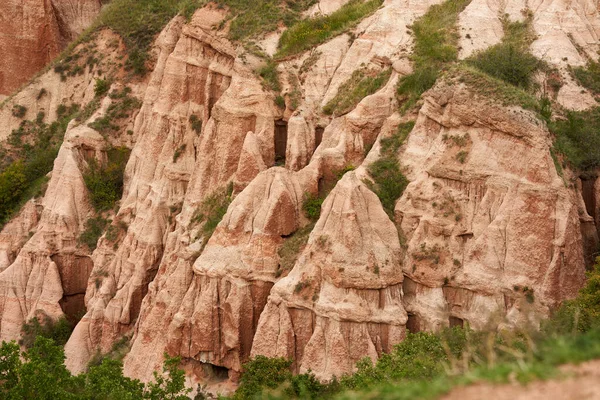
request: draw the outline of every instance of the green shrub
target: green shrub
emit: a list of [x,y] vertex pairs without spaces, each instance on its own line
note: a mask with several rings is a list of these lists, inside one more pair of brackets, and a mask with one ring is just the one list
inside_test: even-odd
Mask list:
[[347,113],[354,109],[359,102],[364,98],[376,92],[387,83],[391,74],[391,69],[389,68],[379,72],[375,70],[369,70],[364,68],[354,71],[349,79],[341,85],[336,96],[327,103],[323,109],[324,113],[329,115],[333,114],[338,115],[342,115]]
[[259,75],[263,80],[263,86],[267,89],[279,93],[281,90],[281,86],[277,70],[277,65],[274,61],[270,59],[264,66],[260,67],[257,71]]
[[31,348],[34,344],[36,337],[40,336],[48,339],[52,339],[57,345],[62,346],[67,342],[73,330],[74,326],[64,318],[61,318],[56,321],[46,315],[42,323],[35,317],[22,325],[22,336],[18,343],[27,349]]
[[381,149],[380,158],[368,166],[368,171],[374,183],[369,183],[370,187],[379,198],[385,210],[392,219],[394,214],[395,202],[402,194],[408,183],[408,181],[401,171],[397,156],[398,150],[414,126],[413,122],[400,124],[396,132],[390,137],[381,140]]
[[262,355],[258,355],[243,365],[244,371],[240,380],[240,385],[232,399],[250,399],[260,394],[263,390],[268,388],[272,389],[276,388],[286,381],[291,380],[292,376],[290,369],[292,364],[292,360],[287,360],[283,358],[268,358]]
[[27,108],[21,105],[15,104],[12,109],[12,115],[17,118],[22,118],[26,115],[27,109]]
[[[133,111],[141,107],[141,101],[131,95],[131,88],[125,87],[120,91],[114,91],[109,94],[109,96],[112,100],[112,102],[108,108],[105,115],[97,119],[88,125],[102,134],[119,131],[120,126],[114,123],[122,119],[129,118]],[[88,104],[93,104],[95,105],[93,101]],[[89,111],[93,113],[93,109]]]
[[94,92],[96,97],[103,97],[109,91],[111,84],[112,83],[108,80],[104,79],[96,79],[95,85],[94,88]]
[[447,0],[440,4],[431,6],[427,12],[412,25],[415,42],[413,53],[411,57],[414,72],[401,78],[398,83],[397,92],[401,101],[406,101],[402,109],[407,109],[413,105],[425,91],[432,87],[443,69],[456,60],[458,52],[457,48],[458,38],[456,26],[458,16],[472,0]]
[[307,218],[314,221],[318,220],[320,216],[321,207],[325,197],[312,195],[306,192],[305,197],[303,204],[303,210]]
[[279,42],[279,49],[275,58],[280,58],[297,54],[315,47],[321,44],[353,27],[364,18],[376,11],[382,4],[383,0],[352,0],[330,15],[313,17],[296,23],[287,30],[283,32]]
[[3,342],[0,346],[0,398],[12,400],[21,399],[108,399],[187,400],[190,390],[185,388],[185,374],[179,367],[181,359],[165,356],[162,374],[155,373],[154,380],[146,384],[139,381],[123,376],[123,366],[120,360],[105,359],[98,365],[91,366],[88,371],[77,376],[72,375],[64,364],[65,358],[64,349],[52,340],[38,335],[31,347],[22,352],[15,342]]
[[106,229],[106,228],[109,223],[110,222],[103,217],[99,216],[88,219],[85,224],[85,228],[78,238],[78,242],[86,246],[92,252],[96,249],[98,240],[102,235]]
[[84,181],[89,192],[92,203],[98,212],[105,211],[112,209],[117,201],[121,199],[123,188],[123,173],[130,154],[129,149],[123,148],[112,148],[107,151],[108,162],[104,165],[99,165],[97,161],[93,159],[88,162],[89,166],[88,170],[84,174]]
[[528,52],[511,43],[500,43],[474,55],[468,62],[476,68],[489,75],[502,80],[512,85],[526,89],[531,87],[534,73],[540,68],[540,61]]
[[46,174],[51,171],[66,129],[69,122],[78,111],[78,106],[65,107],[62,114],[58,115],[59,119],[50,125],[46,124],[39,118],[34,121],[23,121],[18,129],[12,131],[4,148],[10,154],[0,158],[0,226],[7,222],[14,213],[19,210],[24,203],[38,193],[43,183],[47,181]]
[[579,112],[573,111],[567,112],[566,119],[557,120],[549,124],[549,128],[555,135],[554,149],[565,156],[572,166],[582,171],[593,169],[600,165],[600,108],[593,109]]
[[600,64],[596,62],[590,60],[586,67],[574,67],[571,69],[571,73],[579,84],[584,87],[588,89],[595,94],[600,94]]

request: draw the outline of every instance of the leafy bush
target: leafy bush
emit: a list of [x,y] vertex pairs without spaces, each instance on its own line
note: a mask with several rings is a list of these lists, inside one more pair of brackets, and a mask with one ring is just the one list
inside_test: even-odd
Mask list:
[[303,205],[303,210],[307,218],[314,221],[318,220],[320,216],[321,207],[325,197],[312,195],[307,193],[304,200]]
[[557,120],[549,124],[549,128],[555,135],[555,140],[554,149],[564,155],[571,164],[576,168],[580,170],[590,170],[600,165],[600,108],[595,108],[590,110],[578,112],[574,111],[568,111],[565,120]]
[[244,364],[244,372],[240,380],[240,385],[233,397],[235,399],[249,399],[261,393],[263,389],[268,388],[275,389],[284,382],[291,379],[292,375],[290,369],[292,364],[292,360],[287,360],[283,358],[269,358],[259,355]]
[[369,183],[370,188],[377,194],[384,208],[392,220],[396,201],[401,195],[409,182],[400,170],[400,166],[397,159],[397,154],[400,147],[414,126],[414,122],[400,124],[396,132],[390,137],[381,140],[381,155],[379,159],[368,166],[368,171],[373,181],[373,184]]
[[61,318],[56,321],[46,315],[42,323],[35,317],[22,325],[22,337],[18,343],[28,349],[32,347],[34,344],[36,337],[40,336],[48,339],[52,339],[57,345],[62,346],[67,342],[74,328],[72,324],[68,322],[65,318]]
[[540,68],[540,62],[535,56],[513,44],[509,43],[501,43],[476,54],[468,62],[476,68],[494,77],[502,80],[512,85],[526,89],[531,86],[534,73]]
[[593,92],[595,94],[600,94],[600,64],[596,62],[590,60],[586,67],[575,67],[571,69],[571,72],[579,84]]
[[329,115],[333,114],[338,115],[342,115],[347,113],[354,109],[359,102],[364,98],[376,92],[387,83],[391,74],[391,69],[389,68],[379,72],[375,70],[369,70],[364,68],[354,71],[349,79],[341,85],[336,96],[327,103],[323,109],[324,113]]
[[21,105],[15,104],[12,109],[12,115],[17,118],[22,118],[26,115],[27,109],[27,108]]
[[96,97],[101,97],[105,95],[109,91],[111,84],[112,83],[108,80],[104,79],[96,79],[95,85],[94,88],[94,92]]
[[101,364],[90,367],[88,372],[73,377],[64,364],[65,357],[64,350],[50,339],[38,335],[30,348],[21,353],[18,345],[14,342],[2,342],[0,349],[0,398],[9,400],[26,399],[40,399],[44,400],[65,399],[137,399],[160,400],[164,399],[187,400],[190,390],[185,388],[183,371],[177,367],[181,361],[177,358],[171,358],[166,355],[162,374],[155,374],[154,381],[147,384],[124,376],[122,361],[107,359],[103,360]]
[[89,166],[88,171],[84,173],[84,181],[89,192],[92,203],[98,212],[105,211],[112,209],[117,201],[121,198],[123,189],[123,174],[130,152],[128,148],[112,148],[107,151],[108,162],[104,165],[99,165],[95,159],[92,159],[88,162]]
[[283,392],[285,398],[294,398],[313,399],[322,398],[329,388],[325,385],[319,382],[311,372],[293,376],[291,372],[292,361],[281,358],[269,358],[259,355],[244,364],[244,371],[241,378],[239,387],[232,399],[251,399],[257,397],[266,390],[273,389],[277,389],[285,383],[287,384]]
[[383,2],[382,0],[352,0],[330,15],[320,16],[303,20],[293,25],[287,30],[283,32],[279,42],[279,49],[275,58],[280,58],[285,57],[299,53],[317,46],[353,27],[364,18],[371,14],[379,8]]
[[432,87],[443,69],[457,59],[457,49],[458,35],[456,31],[456,24],[458,16],[470,2],[470,0],[448,0],[440,4],[431,6],[427,12],[412,25],[415,41],[414,50],[411,58],[413,62],[413,73],[401,78],[398,83],[397,93],[400,99],[406,101],[403,108],[407,109],[413,105],[424,92]]
[[43,183],[47,181],[46,174],[51,171],[60,145],[69,122],[78,111],[78,106],[74,105],[70,107],[63,106],[64,110],[58,116],[58,120],[49,125],[39,118],[34,121],[23,121],[18,129],[12,131],[4,148],[6,155],[0,159],[0,226],[6,222],[27,200],[35,196],[39,191]]

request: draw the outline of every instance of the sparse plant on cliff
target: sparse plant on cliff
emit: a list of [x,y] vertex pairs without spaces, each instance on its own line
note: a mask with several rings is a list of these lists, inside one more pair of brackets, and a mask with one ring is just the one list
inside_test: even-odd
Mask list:
[[396,200],[401,196],[408,183],[408,181],[401,171],[397,156],[398,150],[414,126],[413,122],[399,124],[397,131],[391,137],[382,139],[380,143],[381,147],[381,151],[380,158],[367,167],[369,173],[373,182],[367,182],[368,186],[377,194],[386,212],[393,220],[394,209]]
[[96,216],[98,217],[93,217],[87,220],[85,224],[85,228],[78,238],[78,242],[86,246],[92,252],[96,249],[98,240],[104,232],[109,222],[108,220],[100,216]]
[[278,254],[280,258],[279,267],[275,274],[277,278],[288,272],[293,268],[300,253],[307,244],[310,233],[314,227],[314,224],[309,224],[293,233],[290,237],[286,238],[283,244],[278,250]]
[[585,67],[572,67],[571,72],[573,76],[579,84],[588,89],[595,95],[600,95],[600,63],[596,62],[590,59]]
[[204,199],[200,206],[195,212],[191,220],[191,224],[203,224],[200,233],[203,238],[203,243],[206,244],[214,232],[217,226],[225,214],[232,200],[233,188],[233,183],[231,183],[226,187],[216,191]]
[[128,148],[112,148],[107,151],[107,164],[100,165],[94,158],[88,161],[89,168],[84,174],[84,181],[89,192],[92,203],[98,212],[105,211],[112,209],[117,201],[121,198],[123,189],[123,174],[130,152]]

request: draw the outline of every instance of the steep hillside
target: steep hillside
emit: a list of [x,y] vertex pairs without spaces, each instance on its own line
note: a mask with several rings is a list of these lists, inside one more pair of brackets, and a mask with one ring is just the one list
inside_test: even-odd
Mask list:
[[0,53],[2,57],[0,61],[0,100],[5,96],[10,94],[28,80],[48,63],[54,59],[67,44],[77,38],[93,21],[99,13],[101,5],[101,0],[7,0],[0,3]]
[[[0,138],[3,142],[0,184],[0,340],[20,339],[27,321],[64,318],[75,327],[65,346],[67,367],[79,373],[102,357],[123,357],[125,374],[148,382],[168,356],[179,356],[190,385],[210,383],[220,390],[237,381],[248,359],[261,355],[291,359],[293,373],[313,372],[321,381],[356,371],[356,363],[366,356],[375,361],[405,339],[407,333],[468,326],[476,330],[536,326],[565,300],[574,297],[585,282],[585,268],[592,265],[598,248],[599,214],[596,145],[600,16],[596,5],[583,0],[492,3],[463,0],[409,2],[403,0],[297,1],[156,1],[114,0],[105,5],[92,29],[80,38],[47,69],[0,105]],[[21,11],[9,23],[23,27],[27,37],[0,35],[0,48],[11,56],[0,62],[0,92],[8,93],[50,60],[99,11],[99,2],[53,2],[39,13],[33,5],[0,5]],[[33,26],[53,27],[46,20],[56,21],[57,39],[41,44]],[[20,67],[26,48],[34,52],[30,70]],[[11,71],[22,71],[9,81],[1,78]],[[51,51],[38,58],[40,46]]]

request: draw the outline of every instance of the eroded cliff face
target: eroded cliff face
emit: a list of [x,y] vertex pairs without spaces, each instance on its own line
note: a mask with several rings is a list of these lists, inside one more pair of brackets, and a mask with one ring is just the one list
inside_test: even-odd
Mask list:
[[[574,295],[583,282],[586,251],[598,241],[597,183],[558,176],[550,151],[553,141],[546,127],[533,113],[479,96],[475,88],[447,77],[424,95],[418,113],[400,116],[394,90],[400,77],[410,72],[411,37],[407,27],[435,1],[416,4],[390,0],[353,30],[279,65],[287,106],[279,109],[252,69],[260,62],[229,41],[225,32],[217,28],[227,12],[211,5],[198,11],[189,23],[181,16],[172,20],[154,42],[155,69],[144,79],[129,84],[141,105],[112,136],[102,135],[86,124],[106,114],[113,99],[108,95],[88,121],[71,121],[43,198],[30,201],[0,233],[0,339],[18,339],[23,322],[42,312],[54,318],[84,313],[65,348],[69,369],[82,372],[96,353],[108,353],[116,342],[126,337],[130,348],[124,360],[126,374],[148,380],[167,354],[180,355],[192,383],[237,378],[244,362],[257,354],[293,358],[295,372],[313,371],[321,380],[353,371],[356,361],[366,356],[374,360],[404,338],[407,331],[430,330],[468,323],[475,329],[536,323],[561,301]],[[592,58],[600,19],[580,0],[572,9],[563,1],[531,7],[538,37],[532,49],[565,72],[568,65],[581,65],[582,51]],[[92,159],[103,160],[110,145],[131,148],[119,209],[108,212],[119,233],[102,235],[93,254],[76,241],[94,212],[82,175]],[[0,110],[0,138],[5,138],[20,122],[9,112],[12,104],[28,105],[28,117],[46,109],[52,121],[56,105],[67,102],[90,103],[97,74],[87,71],[63,81],[52,70],[33,82]],[[395,156],[410,182],[390,217],[370,187],[368,166],[381,157],[381,140],[393,135],[400,123],[413,119],[416,124]],[[476,0],[459,16],[463,56],[498,42],[503,34],[497,12],[519,13],[512,3],[500,10]],[[326,116],[322,110],[357,69],[391,70],[388,82],[345,115]],[[595,100],[572,81],[557,94],[568,104],[593,105]],[[558,36],[581,57],[559,57],[543,50],[543,44]],[[303,207],[307,196],[325,196],[317,221],[308,220]],[[122,49],[107,30],[95,39],[97,51],[119,53]],[[552,9],[570,22],[549,30]],[[321,12],[330,12],[344,2],[320,2]],[[211,221],[209,211],[222,208],[223,219]],[[474,21],[493,21],[487,30],[475,29]],[[291,105],[290,92],[301,91],[299,104]],[[284,258],[295,240],[291,266]],[[125,80],[125,74],[116,68],[115,81]],[[42,87],[48,95],[38,97]]]
[[7,0],[0,3],[0,52],[2,56],[0,60],[0,95],[8,95],[25,83],[37,72],[56,57],[63,48],[93,22],[100,10],[101,0]]

